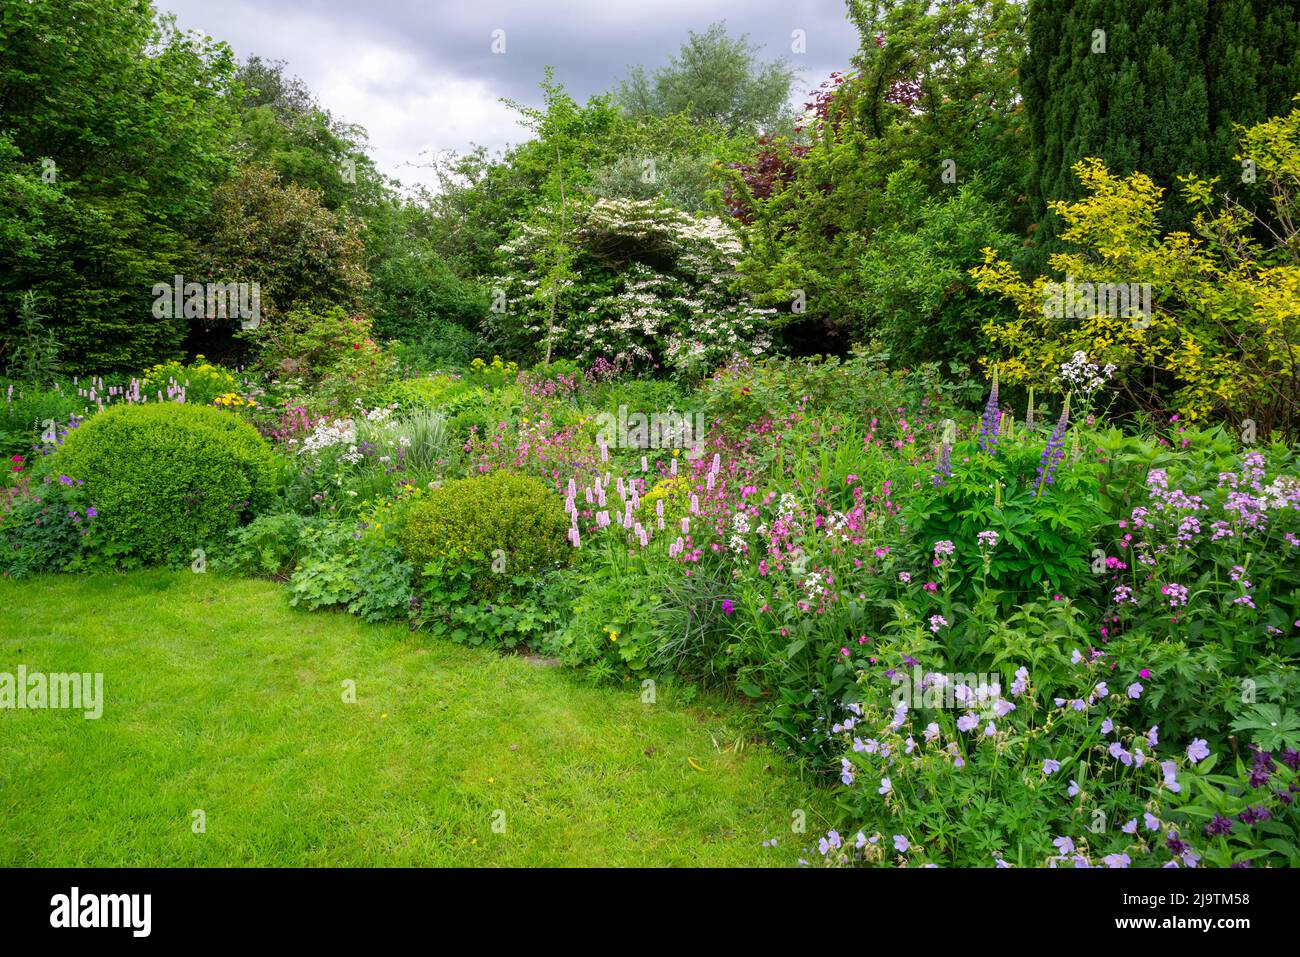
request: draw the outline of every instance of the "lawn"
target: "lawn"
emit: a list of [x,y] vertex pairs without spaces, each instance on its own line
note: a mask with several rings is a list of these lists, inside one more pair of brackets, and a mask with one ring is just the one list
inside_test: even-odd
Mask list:
[[[827,803],[790,763],[755,742],[752,718],[726,702],[700,698],[689,704],[661,685],[654,705],[643,703],[640,685],[592,687],[560,668],[411,634],[404,627],[367,625],[343,614],[309,613],[290,608],[282,588],[268,582],[185,572],[151,571],[124,575],[0,580],[0,672],[103,672],[105,709],[97,721],[68,710],[0,710],[0,865],[83,866],[791,865],[802,846],[789,828],[795,808],[806,810],[809,834],[825,824]],[[347,680],[355,683],[355,704],[344,701]],[[195,810],[203,811],[205,830],[195,833]]]

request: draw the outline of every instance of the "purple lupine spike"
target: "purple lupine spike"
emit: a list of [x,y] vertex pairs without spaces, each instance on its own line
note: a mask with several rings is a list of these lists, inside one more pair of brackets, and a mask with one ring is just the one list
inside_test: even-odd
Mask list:
[[999,395],[998,372],[995,365],[990,394],[982,417],[979,441],[981,448],[991,454],[995,454],[996,450],[1001,420],[1001,412],[999,406]]
[[1040,461],[1034,488],[1034,496],[1041,496],[1045,485],[1053,484],[1056,467],[1064,455],[1064,435],[1068,426],[1070,397],[1067,393],[1060,417],[1050,436]]
[[946,479],[951,477],[951,446],[943,441],[940,448],[939,456],[932,482],[936,488],[946,484]]

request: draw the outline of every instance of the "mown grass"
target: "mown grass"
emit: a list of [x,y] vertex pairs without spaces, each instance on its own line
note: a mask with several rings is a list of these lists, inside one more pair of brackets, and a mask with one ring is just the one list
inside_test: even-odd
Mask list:
[[[184,572],[152,571],[124,575],[0,581],[0,672],[103,672],[105,712],[97,721],[68,710],[0,710],[0,866],[379,866],[790,865],[800,849],[789,827],[794,809],[805,809],[813,832],[829,803],[784,760],[752,741],[747,717],[716,701],[675,704],[661,686],[654,706],[642,703],[640,686],[590,687],[563,670],[332,614],[290,609],[283,590],[271,583]],[[195,809],[206,814],[206,833],[191,828]],[[343,701],[346,680],[355,681],[356,703]]]

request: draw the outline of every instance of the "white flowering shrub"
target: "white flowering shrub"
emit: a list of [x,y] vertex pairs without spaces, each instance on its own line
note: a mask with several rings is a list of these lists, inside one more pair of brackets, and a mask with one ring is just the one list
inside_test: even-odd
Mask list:
[[[553,355],[587,361],[603,358],[636,366],[666,367],[683,375],[703,374],[734,354],[758,356],[770,349],[769,322],[777,310],[758,308],[731,291],[731,280],[742,249],[734,229],[717,218],[695,215],[649,201],[601,199],[588,207],[574,202],[568,211],[568,239],[573,249],[572,277],[556,291]],[[543,355],[550,326],[551,292],[544,282],[546,227],[526,223],[514,239],[500,248],[504,271],[494,282],[505,298],[487,319],[492,332],[523,355]]]

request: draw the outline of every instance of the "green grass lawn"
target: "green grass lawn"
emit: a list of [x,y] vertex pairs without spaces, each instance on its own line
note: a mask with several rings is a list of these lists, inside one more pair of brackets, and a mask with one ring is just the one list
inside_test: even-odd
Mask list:
[[[345,615],[297,611],[274,583],[183,572],[150,571],[121,576],[49,577],[0,584],[0,672],[103,672],[104,712],[94,721],[75,711],[0,709],[0,865],[76,866],[559,865],[793,865],[804,836],[790,834],[791,812],[802,807],[814,834],[830,804],[791,764],[751,740],[748,717],[715,700],[676,705],[661,685],[656,705],[643,704],[638,683],[615,688],[587,686],[565,670],[412,634],[402,627],[367,625]],[[206,833],[193,833],[192,811],[206,815]],[[346,680],[355,681],[356,703],[343,701]]]

